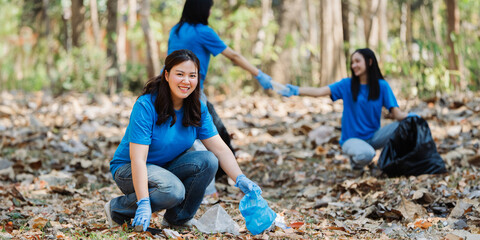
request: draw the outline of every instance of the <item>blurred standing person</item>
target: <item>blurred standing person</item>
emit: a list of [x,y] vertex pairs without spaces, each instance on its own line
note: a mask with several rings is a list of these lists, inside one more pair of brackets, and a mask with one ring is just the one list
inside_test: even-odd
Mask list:
[[[204,82],[206,78],[211,54],[214,57],[221,53],[235,64],[239,66],[253,75],[264,89],[272,89],[271,77],[249,63],[241,54],[236,52],[226,45],[218,35],[208,24],[208,20],[213,3],[213,0],[186,0],[180,21],[171,29],[168,42],[168,53],[181,49],[188,49],[195,53],[200,61],[200,77],[201,101],[206,103],[215,125],[221,137],[233,152],[235,151],[231,145],[230,136],[224,125],[215,110],[212,104],[208,102],[204,90]],[[205,195],[216,195],[214,179],[207,189]],[[194,144],[196,150],[204,150],[200,144]]]

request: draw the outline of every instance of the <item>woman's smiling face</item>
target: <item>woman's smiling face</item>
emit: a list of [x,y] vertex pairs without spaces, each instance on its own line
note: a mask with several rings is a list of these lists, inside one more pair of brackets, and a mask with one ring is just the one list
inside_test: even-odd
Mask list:
[[173,103],[174,103],[174,109],[181,108],[183,101],[186,98],[194,91],[198,84],[198,70],[194,62],[189,60],[176,65],[168,72],[166,72],[165,76],[170,88]]
[[364,58],[363,55],[357,52],[352,55],[351,63],[351,67],[355,76],[361,77],[362,75],[366,75],[366,63]]

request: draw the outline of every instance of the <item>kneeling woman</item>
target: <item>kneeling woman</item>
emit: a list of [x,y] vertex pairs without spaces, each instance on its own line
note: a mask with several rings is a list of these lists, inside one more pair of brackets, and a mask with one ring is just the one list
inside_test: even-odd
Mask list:
[[[229,177],[236,180],[236,184],[245,194],[259,187],[243,175],[231,151],[219,136],[205,104],[200,102],[199,75],[199,60],[190,50],[177,50],[168,55],[161,75],[148,81],[141,95],[134,104],[126,132],[110,163],[110,170],[117,185],[125,195],[113,199],[104,206],[110,225],[128,223],[133,218],[132,226],[142,226],[145,231],[149,225],[152,213],[167,208],[162,225],[192,225],[192,220],[202,201],[206,187],[213,179],[219,164]],[[209,151],[187,151],[196,139],[200,139]]]
[[[293,95],[312,96],[318,97],[323,96],[330,96],[333,101],[343,99],[343,109],[340,144],[343,152],[350,156],[352,169],[363,169],[366,165],[370,163],[376,154],[375,149],[383,148],[387,143],[390,137],[395,131],[400,121],[407,117],[417,115],[412,113],[408,114],[400,110],[392,90],[380,71],[377,60],[373,51],[367,48],[357,49],[351,56],[351,64],[350,69],[352,74],[352,78],[345,78],[332,84],[318,88],[314,87],[300,87],[292,85],[287,85],[287,90],[281,93],[285,96],[289,97]],[[390,111],[390,117],[399,121],[381,127],[382,108],[384,107]]]

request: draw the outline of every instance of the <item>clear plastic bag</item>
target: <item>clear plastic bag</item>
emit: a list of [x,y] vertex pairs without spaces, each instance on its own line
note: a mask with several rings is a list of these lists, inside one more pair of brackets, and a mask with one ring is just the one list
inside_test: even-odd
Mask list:
[[245,220],[247,229],[254,235],[260,234],[271,226],[274,222],[276,218],[276,213],[269,207],[267,202],[261,195],[261,191],[251,191],[242,198],[239,205],[239,209]]
[[205,212],[203,216],[197,221],[196,221],[195,225],[201,232],[206,233],[218,233],[227,232],[231,233],[235,235],[239,235],[239,226],[230,216],[220,205],[221,204],[216,204]]

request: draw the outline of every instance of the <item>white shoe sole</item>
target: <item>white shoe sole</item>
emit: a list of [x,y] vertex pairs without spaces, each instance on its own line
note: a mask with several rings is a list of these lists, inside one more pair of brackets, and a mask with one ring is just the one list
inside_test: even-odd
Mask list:
[[111,213],[110,204],[111,200],[109,201],[104,205],[104,209],[107,221],[108,224],[110,228],[111,228],[115,227],[120,226],[120,225],[113,221],[112,216],[111,218]]

